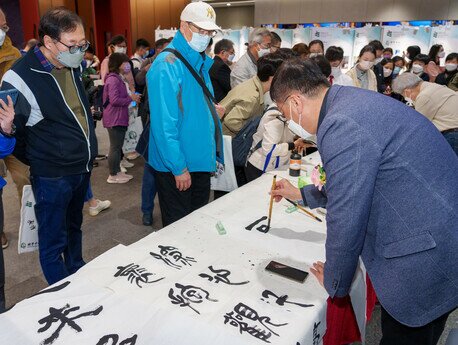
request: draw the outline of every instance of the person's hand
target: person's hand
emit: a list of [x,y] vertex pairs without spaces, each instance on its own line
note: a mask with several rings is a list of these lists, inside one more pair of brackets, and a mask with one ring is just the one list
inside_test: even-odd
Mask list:
[[216,104],[214,105],[217,113],[220,119],[224,116],[225,112],[225,108],[222,106],[218,104]]
[[15,114],[13,102],[11,97],[8,94],[7,98],[8,102],[8,106],[3,100],[0,99],[0,125],[3,132],[9,134],[12,132],[12,127]]
[[131,96],[130,96],[132,100],[138,103],[139,103],[141,99],[141,95],[140,94],[132,93]]
[[185,191],[190,188],[191,184],[191,176],[189,172],[187,171],[182,174],[177,176],[175,176],[176,186],[179,191]]
[[302,154],[303,150],[310,147],[316,147],[313,144],[304,142],[305,141],[301,138],[298,139],[294,141],[295,149],[298,153]]
[[271,195],[273,195],[276,202],[280,202],[282,198],[286,198],[294,201],[302,199],[301,193],[299,189],[293,186],[288,180],[284,179],[281,180],[277,182],[276,181],[276,186],[274,190],[271,191]]
[[313,267],[310,268],[311,273],[315,276],[320,284],[320,285],[324,287],[324,263],[320,261],[313,263]]

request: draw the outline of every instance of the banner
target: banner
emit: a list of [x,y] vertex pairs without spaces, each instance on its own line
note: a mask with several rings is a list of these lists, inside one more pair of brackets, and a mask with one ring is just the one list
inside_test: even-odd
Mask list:
[[292,48],[293,44],[293,31],[289,29],[274,29],[270,31],[272,31],[278,34],[280,37],[282,41],[281,46],[283,48]]
[[[438,27],[431,28],[432,33],[431,35],[430,46],[437,44],[441,44],[444,48],[446,55],[450,54],[450,53],[458,51],[458,26],[442,26]],[[445,56],[441,61],[442,66],[445,62]]]
[[308,44],[310,41],[311,32],[310,28],[297,28],[292,30],[293,34],[293,39],[292,44],[293,46],[298,43],[306,43],[308,46]]
[[361,28],[355,28],[355,35],[353,49],[353,60],[355,63],[357,59],[362,48],[370,42],[374,40],[381,40],[382,36],[382,27],[373,27],[368,26]]
[[422,53],[428,54],[430,45],[431,31],[431,27],[412,27],[400,26],[398,27],[384,27],[382,38],[382,44],[386,47],[391,47],[393,50],[393,56],[403,56],[403,54],[409,46],[416,45],[420,47]]
[[311,29],[311,40],[319,39],[319,40],[323,41],[325,50],[330,46],[338,46],[342,48],[344,52],[344,58],[342,66],[343,69],[347,69],[352,63],[353,50],[354,38],[354,29],[330,28],[323,28],[315,27]]

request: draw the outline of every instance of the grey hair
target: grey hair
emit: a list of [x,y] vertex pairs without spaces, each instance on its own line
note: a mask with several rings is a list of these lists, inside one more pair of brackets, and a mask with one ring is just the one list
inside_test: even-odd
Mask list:
[[393,92],[398,93],[396,94],[401,94],[403,93],[405,89],[410,89],[414,88],[423,81],[423,80],[413,73],[408,72],[400,75],[393,80],[392,87]]
[[266,28],[262,27],[257,27],[259,28],[256,28],[250,33],[248,42],[250,46],[256,43],[262,43],[264,37],[268,36],[272,36],[271,35],[270,31]]

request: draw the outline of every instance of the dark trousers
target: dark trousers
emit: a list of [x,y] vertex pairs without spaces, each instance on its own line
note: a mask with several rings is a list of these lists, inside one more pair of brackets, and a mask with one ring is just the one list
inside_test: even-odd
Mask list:
[[191,173],[191,186],[188,190],[180,192],[177,188],[174,175],[171,173],[160,172],[156,171],[156,182],[159,198],[159,203],[161,208],[162,220],[164,227],[184,217],[208,203],[210,194],[210,173],[204,172],[195,172]]
[[110,128],[107,128],[109,136],[110,147],[108,157],[109,174],[113,176],[120,172],[120,162],[122,158],[122,148],[124,141],[125,135],[128,127],[122,126],[115,126]]
[[381,310],[382,338],[380,345],[436,345],[444,329],[448,316],[450,312],[444,315],[424,326],[420,327],[409,327],[400,323],[390,316],[382,306]]
[[50,285],[74,273],[85,264],[82,255],[82,233],[81,228],[83,217],[82,211],[91,173],[73,175],[53,178],[40,177],[35,175],[31,177],[33,191],[36,201],[35,210],[38,226],[39,252],[40,262],[45,278]]
[[141,208],[142,212],[148,214],[152,214],[154,209],[154,201],[156,194],[156,189],[155,172],[153,168],[145,161],[144,170],[142,185],[142,192],[141,190],[142,195]]
[[248,183],[262,176],[263,172],[264,171],[260,170],[253,165],[251,163],[247,162],[247,166],[245,168],[245,175]]

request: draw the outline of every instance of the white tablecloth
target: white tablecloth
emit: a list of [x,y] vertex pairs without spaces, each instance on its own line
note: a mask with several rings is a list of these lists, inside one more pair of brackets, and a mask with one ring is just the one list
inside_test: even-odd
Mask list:
[[[92,261],[71,277],[52,286],[57,291],[41,294],[18,303],[12,310],[0,316],[0,333],[3,344],[88,344],[101,345],[105,344],[170,345],[228,345],[269,344],[294,345],[321,344],[326,327],[325,321],[327,293],[311,275],[301,284],[267,272],[265,268],[271,259],[307,271],[313,262],[325,259],[326,222],[319,223],[301,212],[285,213],[289,203],[283,202],[274,205],[270,232],[264,234],[256,229],[260,223],[249,232],[245,227],[268,213],[272,174],[266,174],[255,181],[215,201],[177,222],[127,247],[120,245],[108,251]],[[364,334],[365,296],[364,272],[360,269],[355,276],[351,297],[359,324]],[[215,227],[219,220],[228,233],[220,235]],[[287,176],[285,172],[273,172],[280,176]],[[316,156],[306,160],[317,160]]]

